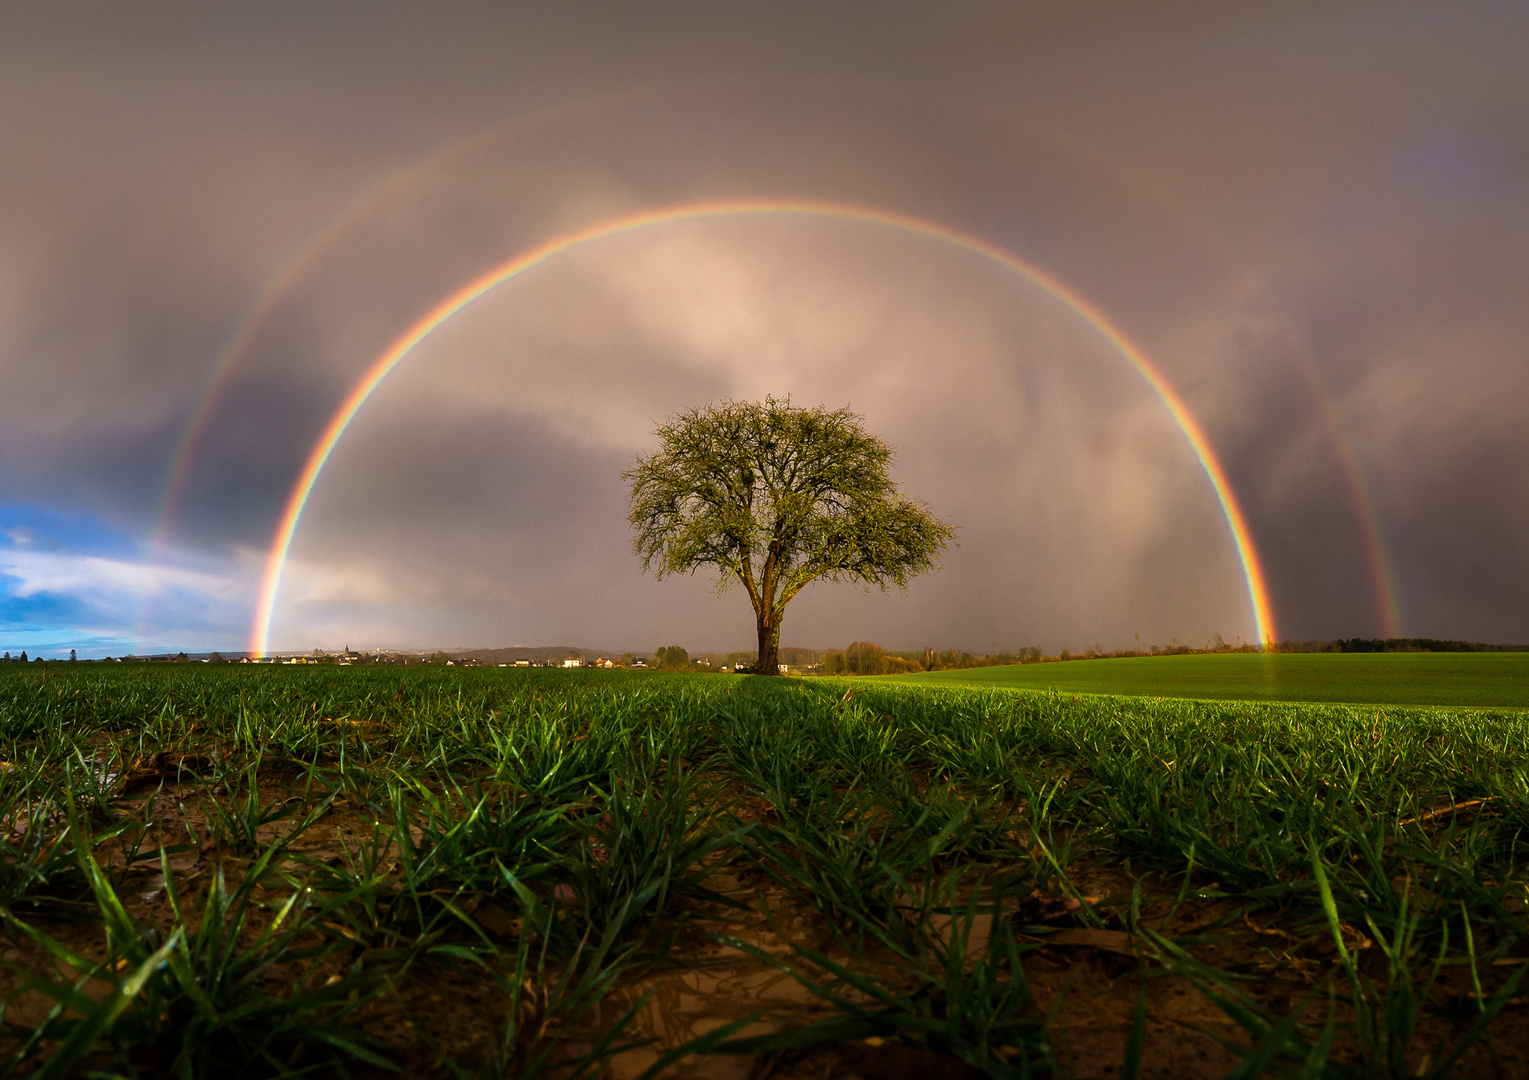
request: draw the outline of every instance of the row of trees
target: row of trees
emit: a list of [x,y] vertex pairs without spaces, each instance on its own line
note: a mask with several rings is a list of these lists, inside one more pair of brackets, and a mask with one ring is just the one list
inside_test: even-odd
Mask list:
[[1040,649],[1034,646],[1024,647],[1014,652],[997,652],[979,656],[968,652],[927,648],[919,652],[889,651],[872,642],[855,642],[843,650],[828,650],[823,653],[821,663],[825,674],[869,675],[941,670],[1039,662],[1043,657]]
[[1275,652],[1343,652],[1347,653],[1398,652],[1518,652],[1529,651],[1529,645],[1494,644],[1456,640],[1420,638],[1364,639],[1355,638],[1326,642],[1302,642],[1286,641],[1274,647]]
[[686,649],[677,645],[672,645],[658,648],[655,652],[653,666],[660,670],[688,670],[691,666],[690,659]]
[[[25,663],[30,662],[27,653],[24,649],[18,657],[13,658],[8,650],[0,658],[0,662],[18,662]],[[71,648],[68,659],[74,662],[77,658],[77,651]],[[44,658],[40,656],[35,658],[35,662],[44,662]]]
[[875,675],[919,671],[920,667],[903,657],[890,653],[873,642],[853,642],[845,650],[827,650],[823,656],[822,665],[824,673],[830,675]]

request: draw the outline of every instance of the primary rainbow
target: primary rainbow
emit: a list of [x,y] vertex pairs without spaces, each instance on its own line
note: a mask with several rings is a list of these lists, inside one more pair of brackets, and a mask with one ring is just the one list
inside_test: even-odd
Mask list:
[[1277,640],[1264,574],[1246,522],[1221,465],[1191,411],[1142,351],[1096,307],[1047,273],[983,239],[943,225],[896,212],[844,204],[783,200],[741,200],[695,203],[625,215],[547,241],[491,269],[450,294],[400,335],[374,363],[337,408],[311,451],[286,504],[268,554],[249,645],[251,654],[264,657],[277,592],[287,556],[301,513],[329,456],[357,412],[388,373],[418,344],[445,321],[483,294],[556,256],[590,242],[658,224],[713,217],[787,214],[883,225],[956,245],[1021,275],[1061,300],[1089,323],[1134,366],[1167,407],[1196,454],[1218,498],[1241,562],[1258,637],[1262,645]]

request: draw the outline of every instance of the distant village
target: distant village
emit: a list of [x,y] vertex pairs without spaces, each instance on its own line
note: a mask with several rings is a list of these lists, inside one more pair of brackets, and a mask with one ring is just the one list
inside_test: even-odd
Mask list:
[[[106,657],[90,662],[171,663],[366,666],[414,666],[700,670],[730,671],[753,663],[752,654],[736,654],[731,657],[690,657],[682,647],[674,646],[658,649],[655,656],[628,652],[609,655],[588,650],[557,648],[482,650],[456,652],[413,650],[353,650],[348,647],[335,653],[315,648],[311,653],[279,653],[256,657],[241,653],[132,653],[117,657]],[[45,662],[41,656],[29,657],[24,650],[17,657],[6,651],[0,662]],[[69,663],[78,660],[74,650],[70,650]]]
[[[348,647],[333,653],[318,648],[308,653],[278,653],[257,657],[242,653],[134,653],[84,662],[105,663],[171,663],[363,666],[425,666],[576,669],[583,668],[715,672],[734,672],[754,665],[754,653],[710,653],[693,657],[681,646],[666,646],[650,654],[605,652],[556,646],[452,651],[437,650],[354,650]],[[782,649],[781,674],[823,673],[818,650]],[[29,657],[24,650],[18,657],[6,652],[0,662],[44,662],[42,657]],[[72,649],[67,662],[77,661]]]
[[[621,658],[575,654],[557,658],[527,657],[498,661],[449,654],[382,650],[359,652],[348,649],[333,653],[316,650],[309,654],[273,654],[260,657],[216,652],[205,654],[170,653],[156,654],[129,654],[119,657],[107,657],[95,662],[252,664],[275,665],[336,665],[412,666],[427,665],[468,667],[607,668],[646,668],[652,665],[649,657],[624,654]],[[16,658],[7,652],[0,660],[26,662],[30,659],[24,651]],[[77,660],[71,649],[70,661]]]

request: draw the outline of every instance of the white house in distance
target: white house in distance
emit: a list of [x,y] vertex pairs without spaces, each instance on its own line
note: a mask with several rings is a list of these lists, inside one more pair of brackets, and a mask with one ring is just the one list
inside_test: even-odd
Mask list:
[[570,657],[563,660],[562,666],[565,668],[576,668],[584,666],[584,660],[580,657]]

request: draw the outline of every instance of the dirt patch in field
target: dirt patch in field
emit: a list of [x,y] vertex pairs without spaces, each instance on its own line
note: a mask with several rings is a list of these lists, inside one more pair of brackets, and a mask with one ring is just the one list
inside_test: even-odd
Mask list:
[[[638,928],[664,951],[647,955],[587,1014],[571,1022],[543,1015],[549,985],[563,974],[554,964],[512,1002],[508,959],[525,927],[514,895],[463,892],[449,899],[501,953],[491,963],[500,978],[439,946],[476,940],[465,923],[452,924],[382,981],[348,1022],[374,1038],[408,1076],[449,1076],[445,1058],[470,1071],[525,1062],[501,1042],[513,1008],[524,1040],[540,1036],[556,1061],[587,1052],[641,1000],[618,1041],[642,1043],[616,1053],[600,1073],[612,1080],[634,1080],[664,1054],[735,1023],[734,1039],[788,1031],[844,1012],[780,966],[822,983],[831,981],[806,951],[912,993],[893,956],[875,947],[850,951],[829,921],[741,857],[720,859],[707,886],[732,904],[680,897],[667,916]],[[1051,1042],[1065,1075],[1110,1078],[1121,1071],[1144,983],[1147,989],[1142,1074],[1196,1080],[1223,1077],[1240,1058],[1223,1044],[1249,1046],[1250,1038],[1206,992],[1241,993],[1275,1017],[1307,1004],[1307,1021],[1318,1028],[1332,1008],[1339,1025],[1333,1057],[1354,1059],[1352,989],[1332,975],[1338,950],[1327,924],[1217,896],[1213,881],[1178,900],[1179,882],[1135,875],[1120,865],[1097,860],[1069,866],[1067,889],[1009,896],[1002,913],[1022,946],[1035,1016],[1051,1017]],[[124,770],[117,812],[150,824],[98,845],[95,852],[131,922],[163,939],[175,922],[158,853],[162,846],[192,932],[215,877],[230,891],[240,887],[254,851],[303,828],[281,857],[285,874],[263,880],[239,942],[247,947],[268,930],[284,902],[320,867],[348,865],[378,828],[378,811],[341,796],[317,801],[295,772],[263,774],[254,802],[279,817],[249,828],[247,847],[231,842],[223,819],[241,793],[208,781],[219,761],[210,753],[156,756]],[[884,1034],[753,1053],[692,1055],[673,1064],[664,1075],[695,1080],[837,1077],[883,1080],[965,1078],[979,1074],[953,1056]],[[71,981],[83,975],[11,928],[0,992],[7,1000],[3,1049],[12,1053],[27,1030],[45,1022],[55,1001],[27,984],[26,971]],[[369,937],[336,923],[321,930],[345,941],[318,961],[277,963],[259,977],[272,994],[300,993],[373,961],[397,943],[384,929]],[[1454,1044],[1473,1020],[1480,1000],[1470,969],[1453,963],[1442,968],[1429,993],[1411,1068],[1426,1067],[1425,1048]],[[15,914],[90,965],[107,958],[105,931],[85,893],[49,897]],[[1522,995],[1509,1002],[1487,1041],[1470,1050],[1461,1074],[1529,1078],[1529,1005]],[[1377,987],[1386,983],[1384,957],[1364,931],[1345,926],[1345,940]],[[1180,943],[1184,957],[1170,955],[1126,916],[1134,888],[1145,897],[1134,923]],[[1491,996],[1514,968],[1501,962],[1478,972],[1481,994]],[[762,799],[735,800],[733,812],[767,824],[774,820]],[[1186,956],[1228,977],[1225,985],[1195,984]],[[386,843],[374,853],[382,876],[397,875],[398,847]],[[968,944],[968,962],[978,960],[992,928],[990,915]],[[105,979],[81,985],[93,1001],[110,991]],[[866,1006],[867,995],[839,986],[842,998]],[[356,1076],[390,1075],[364,1065],[351,1069]]]

